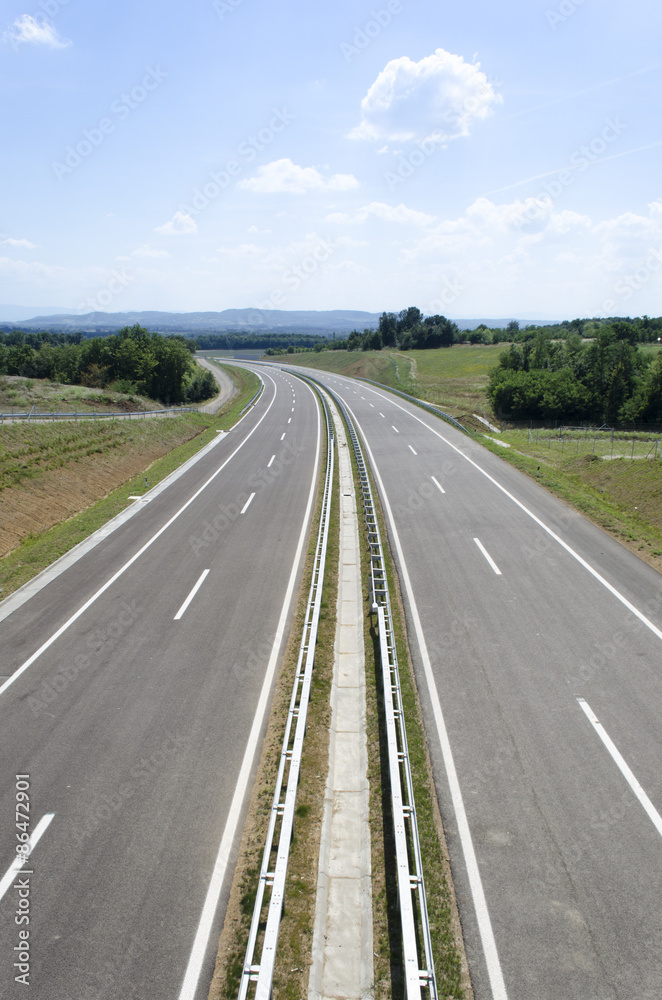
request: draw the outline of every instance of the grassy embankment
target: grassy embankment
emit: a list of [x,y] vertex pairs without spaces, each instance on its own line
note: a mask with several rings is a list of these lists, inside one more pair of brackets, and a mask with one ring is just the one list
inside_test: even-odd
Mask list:
[[145,493],[146,485],[153,487],[214,438],[216,430],[231,428],[260,384],[256,376],[247,370],[228,369],[240,392],[214,416],[190,412],[174,417],[132,421],[120,420],[5,425],[0,431],[0,552],[0,599],[6,597],[130,504],[129,495]]
[[[653,461],[655,433],[634,435],[623,432],[614,436],[613,460],[611,435],[574,432],[559,441],[553,430],[533,432],[507,425],[503,433],[494,435],[471,416],[477,412],[498,425],[485,394],[489,369],[497,363],[499,355],[508,345],[457,345],[449,349],[403,352],[327,352],[284,356],[281,360],[346,375],[370,378],[437,404],[460,420],[489,449],[533,478],[541,466],[541,484],[591,519],[656,568],[662,571],[662,452],[658,446],[657,461]],[[655,353],[661,349],[653,344],[640,348],[646,353]],[[631,460],[633,439],[635,461]],[[511,446],[505,449],[497,440]],[[662,433],[657,435],[662,446]]]
[[161,404],[145,397],[128,395],[104,389],[96,389],[78,385],[67,385],[40,379],[31,379],[18,376],[0,376],[0,411],[7,413],[11,412],[12,407],[19,412],[28,412],[34,407],[36,412],[76,412],[138,411],[162,409]]

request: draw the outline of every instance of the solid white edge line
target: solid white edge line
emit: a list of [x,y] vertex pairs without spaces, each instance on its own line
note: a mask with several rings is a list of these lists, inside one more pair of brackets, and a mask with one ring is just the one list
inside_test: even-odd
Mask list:
[[267,468],[270,468],[274,461],[276,457],[274,453],[269,461]]
[[662,817],[656,809],[638,781],[623,757],[609,736],[593,711],[583,697],[577,697],[577,701],[613,759],[656,828],[658,833],[662,836]]
[[442,494],[445,494],[445,490],[437,480],[434,476],[431,476],[432,481],[433,481],[439,490]]
[[254,491],[249,497],[242,509],[241,508],[240,514],[244,514],[250,505],[256,494]]
[[[221,892],[232,847],[241,815],[243,803],[248,787],[256,753],[259,745],[273,679],[283,638],[302,555],[308,532],[308,527],[316,491],[321,445],[321,428],[320,409],[317,405],[317,444],[311,486],[303,523],[286,592],[285,597],[257,707],[211,878],[178,1000],[194,1000],[218,902]],[[316,398],[312,389],[305,383],[311,394]]]
[[478,538],[474,537],[474,541],[477,546],[493,570],[495,574],[501,576],[502,574],[496,563],[487,551],[481,542]]
[[408,445],[408,446],[412,453],[416,456],[418,454],[411,444]]
[[350,407],[346,404],[362,435],[388,519],[395,546],[404,587],[407,594],[434,717],[454,808],[481,940],[492,992],[493,1000],[508,1000],[506,989],[487,904],[455,764],[417,605],[394,518],[379,470],[365,435]]
[[23,867],[27,859],[31,854],[43,834],[50,824],[54,817],[54,813],[44,815],[35,828],[28,841],[29,846],[29,850],[25,856],[17,856],[0,882],[0,899],[1,901],[17,874]]
[[211,569],[205,569],[175,616],[173,620],[180,620],[205,580]]
[[0,695],[16,681],[83,613],[131,567],[144,553],[198,497],[220,473],[234,457],[255,432],[267,415],[276,398],[277,392],[275,381],[271,379],[275,390],[273,399],[258,422],[230,455],[212,475],[166,523],[98,590],[43,644],[0,686]]
[[623,595],[552,529],[503,486],[498,481],[453,443],[415,414],[407,410],[399,404],[373,389],[373,392],[410,416],[434,434],[473,467],[514,503],[543,530],[552,538],[573,558],[648,628],[662,641],[662,630],[658,628]]

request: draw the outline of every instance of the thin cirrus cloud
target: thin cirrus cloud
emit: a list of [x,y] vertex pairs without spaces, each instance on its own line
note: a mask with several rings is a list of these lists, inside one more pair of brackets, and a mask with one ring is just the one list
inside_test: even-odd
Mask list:
[[468,63],[461,57],[438,47],[434,53],[416,62],[405,56],[389,61],[369,89],[361,104],[362,120],[349,134],[351,139],[402,141],[425,140],[443,143],[469,134],[473,122],[487,117],[502,100],[477,63]]
[[181,211],[177,211],[171,220],[160,226],[155,227],[154,231],[162,235],[169,236],[177,236],[193,234],[197,232],[197,224],[190,214]]
[[168,258],[171,256],[169,252],[165,250],[158,250],[151,248],[148,244],[144,244],[132,251],[131,256],[140,258],[155,259]]
[[42,45],[55,49],[62,49],[71,45],[71,41],[60,37],[53,25],[44,20],[38,20],[30,14],[24,14],[15,19],[12,25],[4,33],[3,39],[16,47],[25,44]]
[[0,245],[8,246],[25,249],[35,249],[36,245],[25,239],[16,239],[8,236],[6,237],[0,238]]
[[386,222],[425,226],[435,221],[433,216],[407,207],[403,204],[392,206],[382,202],[375,201],[358,209],[353,215],[344,213],[330,213],[324,221],[332,223],[361,224],[372,218],[379,219]]
[[310,192],[341,191],[353,190],[359,186],[358,180],[352,174],[336,174],[326,177],[314,167],[301,167],[288,158],[283,158],[260,167],[256,176],[239,181],[238,188],[264,194],[283,193],[305,194]]

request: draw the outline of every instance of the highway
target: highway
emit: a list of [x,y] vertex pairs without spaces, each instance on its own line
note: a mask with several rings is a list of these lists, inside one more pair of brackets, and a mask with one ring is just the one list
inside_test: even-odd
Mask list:
[[336,392],[355,416],[381,495],[404,595],[410,639],[476,1000],[659,1000],[662,995],[662,668],[662,577],[643,561],[518,471],[439,418],[395,396],[351,379],[310,369],[310,374]]
[[[2,620],[2,658],[0,686],[0,996],[9,998],[29,995],[37,1000],[190,1000],[207,996],[243,817],[266,722],[272,686],[297,593],[318,473],[322,426],[313,392],[291,376],[264,371],[265,390],[255,407],[191,468],[81,557]],[[11,872],[17,844],[16,802],[24,781],[15,775],[29,775],[29,831],[41,835],[23,872]],[[30,954],[28,980],[15,982],[17,955]],[[29,925],[14,922],[27,909]],[[29,939],[18,935],[29,926]]]

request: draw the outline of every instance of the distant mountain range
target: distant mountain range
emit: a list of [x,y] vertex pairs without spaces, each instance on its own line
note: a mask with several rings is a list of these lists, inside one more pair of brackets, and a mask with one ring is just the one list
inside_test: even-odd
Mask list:
[[[354,310],[300,311],[245,309],[229,309],[219,312],[190,312],[186,313],[151,311],[119,312],[115,313],[95,312],[80,314],[52,307],[48,313],[18,306],[0,306],[0,324],[5,328],[18,324],[22,329],[47,330],[57,332],[105,333],[136,324],[161,333],[206,334],[230,332],[243,333],[285,333],[289,332],[345,335],[355,329],[362,330],[377,327],[380,314]],[[482,323],[490,327],[507,325],[510,318],[496,319],[455,319],[461,329],[473,329]],[[526,319],[525,324],[533,322],[546,325],[556,321]]]

